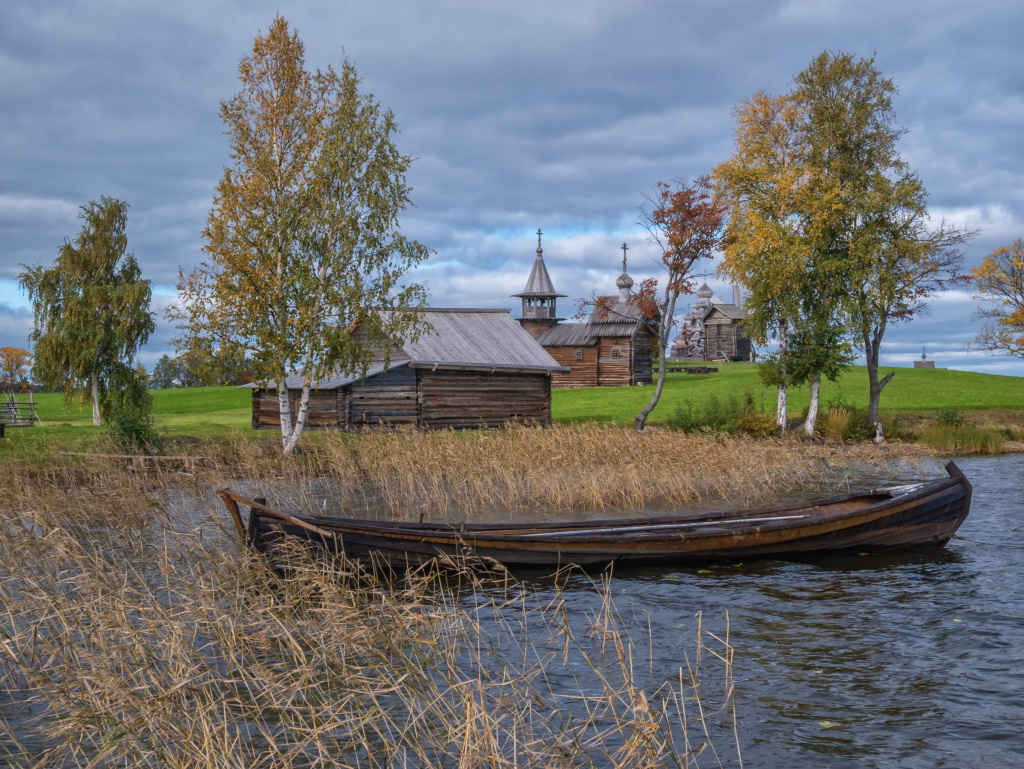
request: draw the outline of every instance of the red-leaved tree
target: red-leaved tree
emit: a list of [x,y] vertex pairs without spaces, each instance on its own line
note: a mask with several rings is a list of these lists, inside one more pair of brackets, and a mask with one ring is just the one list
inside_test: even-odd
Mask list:
[[694,266],[702,260],[709,259],[720,249],[726,208],[715,196],[710,175],[705,175],[692,182],[677,179],[673,184],[659,183],[656,193],[647,196],[648,204],[642,208],[639,223],[649,232],[650,242],[661,250],[660,265],[665,274],[660,281],[653,279],[642,281],[633,299],[649,323],[657,343],[659,354],[658,377],[653,397],[635,418],[636,430],[643,430],[648,417],[659,402],[665,382],[667,345],[674,322],[675,307],[679,294],[694,292]]

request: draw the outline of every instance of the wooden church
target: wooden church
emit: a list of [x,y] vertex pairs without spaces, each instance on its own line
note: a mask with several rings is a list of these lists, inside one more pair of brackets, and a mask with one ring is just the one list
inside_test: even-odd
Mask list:
[[737,286],[733,290],[733,303],[724,303],[715,296],[706,282],[697,290],[697,299],[691,311],[684,315],[676,337],[670,350],[670,361],[751,361],[755,358],[753,347],[744,327],[747,312],[742,304]]
[[522,299],[522,316],[520,323],[559,365],[570,370],[552,374],[552,388],[642,385],[652,383],[654,333],[637,304],[632,293],[633,280],[626,271],[626,244],[623,244],[623,272],[616,281],[619,294],[599,298],[587,321],[568,323],[557,316],[556,301],[567,296],[556,291],[544,263],[540,229],[534,265],[523,291],[512,296]]

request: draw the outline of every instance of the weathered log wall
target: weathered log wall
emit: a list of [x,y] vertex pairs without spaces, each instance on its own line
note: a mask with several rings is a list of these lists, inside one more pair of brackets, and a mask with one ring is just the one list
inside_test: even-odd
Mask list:
[[[552,387],[559,388],[598,387],[598,346],[593,344],[585,347],[551,347],[545,348],[558,364],[573,369],[568,373],[554,373],[552,377]],[[581,350],[582,359],[576,359],[576,350]]]
[[[331,390],[311,390],[308,405],[306,429],[337,429],[347,426],[347,408],[339,407],[341,400],[347,401],[347,391]],[[252,428],[257,429],[281,429],[280,408],[276,390],[254,389],[252,393]],[[290,390],[289,395],[290,414],[293,427],[297,420],[301,397],[301,390]],[[343,414],[346,418],[344,422],[338,418]]]
[[632,344],[630,338],[620,337],[605,337],[600,339],[598,347],[598,386],[628,386],[633,384],[632,367]]
[[632,384],[639,384],[644,385],[652,383],[653,379],[652,335],[646,329],[639,329],[633,337],[632,359],[633,363]]
[[[509,422],[550,426],[551,379],[547,374],[415,369],[404,366],[336,389],[311,391],[306,428],[313,430],[376,427],[386,428],[406,425],[434,428],[462,428],[499,427]],[[281,424],[276,390],[254,389],[252,395],[252,425],[254,429],[279,429]],[[289,392],[293,425],[296,419],[301,391],[295,390]]]
[[720,318],[714,318],[705,322],[706,356],[708,360],[712,360],[725,358],[731,361],[744,360],[749,360],[751,349],[750,341],[743,332],[742,324],[732,319]]
[[418,369],[420,426],[434,428],[448,428],[499,427],[509,422],[550,426],[550,377],[545,374],[462,371]]
[[385,425],[389,426],[418,424],[417,382],[417,372],[405,365],[368,378],[363,383],[357,382],[340,389],[350,392],[348,424],[353,427]]

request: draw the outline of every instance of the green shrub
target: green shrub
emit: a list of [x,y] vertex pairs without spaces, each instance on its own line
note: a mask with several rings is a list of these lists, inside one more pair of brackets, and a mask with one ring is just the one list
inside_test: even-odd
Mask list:
[[735,422],[736,428],[741,432],[751,436],[764,438],[773,436],[777,433],[778,427],[774,414],[770,414],[762,411],[746,414]]
[[869,423],[867,410],[858,409],[852,412],[844,435],[845,439],[857,442],[874,439],[876,435],[876,430],[873,424]]
[[105,396],[105,405],[108,434],[116,445],[127,453],[157,453],[162,450],[162,438],[155,432],[152,413],[152,397],[147,390],[145,380],[134,370],[126,366],[122,366],[111,376],[110,387]]
[[709,393],[702,402],[696,404],[688,399],[677,405],[672,413],[666,420],[666,425],[671,429],[687,432],[704,431],[736,433],[737,429],[756,434],[763,434],[763,420],[758,411],[754,394],[746,390],[740,399],[735,393],[730,393],[723,399],[715,393]]
[[955,427],[959,427],[966,424],[966,419],[962,412],[957,407],[950,407],[939,411],[937,418],[938,424]]
[[690,399],[686,399],[682,403],[678,403],[671,414],[666,419],[666,424],[670,429],[677,430],[684,432],[693,432],[696,428],[698,419],[694,405]]

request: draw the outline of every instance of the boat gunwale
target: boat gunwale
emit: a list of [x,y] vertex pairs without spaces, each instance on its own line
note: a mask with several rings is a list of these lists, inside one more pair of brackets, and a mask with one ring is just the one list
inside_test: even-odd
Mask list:
[[[482,547],[521,544],[540,550],[547,544],[564,547],[596,545],[612,536],[621,550],[625,536],[641,537],[645,540],[657,540],[652,536],[644,536],[644,530],[656,526],[662,530],[657,537],[673,537],[672,528],[693,527],[695,531],[687,532],[691,539],[783,532],[789,529],[826,526],[860,517],[868,520],[890,514],[906,500],[918,505],[925,498],[940,494],[954,486],[963,485],[968,496],[972,487],[954,462],[949,462],[946,467],[949,477],[862,493],[841,495],[816,501],[767,506],[740,511],[717,511],[645,518],[622,518],[512,525],[505,523],[483,524],[429,524],[286,514],[224,490],[216,492],[226,500],[248,505],[251,512],[261,518],[275,519],[281,525],[298,525],[320,536],[342,536],[346,533],[442,545],[462,544],[472,547]],[[741,524],[752,524],[769,513],[786,513],[807,510],[807,515],[787,517],[759,531],[744,530]],[[823,508],[877,496],[885,497],[872,504],[826,514]],[[712,530],[724,525],[733,530]]]

